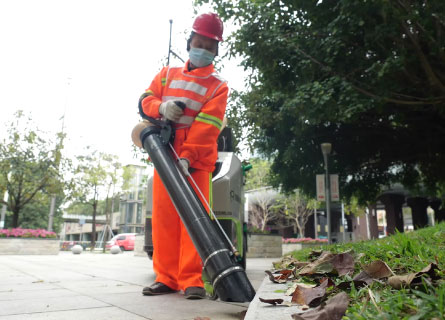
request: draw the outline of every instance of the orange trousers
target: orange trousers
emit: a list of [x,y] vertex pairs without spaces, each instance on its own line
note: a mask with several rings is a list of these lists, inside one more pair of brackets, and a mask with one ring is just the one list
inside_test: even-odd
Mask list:
[[[156,170],[154,171],[153,186],[152,233],[153,245],[154,249],[153,256],[153,265],[156,276],[156,281],[164,284],[175,290],[183,290],[192,286],[203,287],[202,274],[202,262],[187,231],[180,218]],[[201,170],[196,170],[191,174],[206,199],[209,204],[211,177],[211,173]],[[195,184],[191,184],[193,187],[196,193]],[[202,199],[197,191],[198,196],[202,203]],[[208,210],[204,203],[204,207]]]

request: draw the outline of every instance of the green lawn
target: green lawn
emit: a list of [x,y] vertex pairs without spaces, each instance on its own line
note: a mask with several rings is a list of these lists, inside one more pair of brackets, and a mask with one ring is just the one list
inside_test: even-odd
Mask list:
[[[353,286],[345,292],[349,293],[350,301],[346,314],[343,319],[425,319],[445,319],[445,222],[435,226],[408,233],[401,233],[381,239],[376,240],[326,246],[322,246],[324,250],[328,250],[334,253],[340,253],[351,250],[356,258],[354,275],[360,272],[363,266],[377,260],[382,260],[389,266],[396,275],[401,275],[420,271],[431,263],[436,263],[440,271],[435,272],[441,279],[432,282],[428,277],[424,277],[421,285],[397,290],[385,283],[385,279],[381,282],[375,282],[370,285],[357,289]],[[300,261],[308,261],[310,252],[314,249],[308,249],[293,252],[292,256]],[[333,280],[336,284],[342,281],[347,280],[348,276],[337,277],[333,276]],[[335,287],[330,294],[340,291]],[[311,279],[302,279],[306,281],[311,281]]]

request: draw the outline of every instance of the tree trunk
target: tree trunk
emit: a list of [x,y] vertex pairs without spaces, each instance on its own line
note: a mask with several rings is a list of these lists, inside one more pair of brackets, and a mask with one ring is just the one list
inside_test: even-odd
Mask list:
[[106,224],[104,228],[103,240],[102,244],[103,252],[104,254],[106,250],[106,243],[108,239],[108,226],[110,225],[109,216],[109,209],[108,211],[109,205],[109,198],[107,195],[106,201],[105,208]]
[[13,213],[13,217],[12,226],[13,228],[17,228],[18,226],[18,222],[19,214],[20,210],[14,210]]
[[306,237],[305,236],[305,225],[304,225],[302,226],[301,226],[299,231],[302,238]]
[[293,229],[295,235],[296,234],[299,232],[299,229],[296,223],[293,225]]
[[96,218],[97,204],[97,200],[94,200],[93,207],[93,212],[92,227],[92,231],[91,246],[91,250],[93,251],[95,247],[96,239]]

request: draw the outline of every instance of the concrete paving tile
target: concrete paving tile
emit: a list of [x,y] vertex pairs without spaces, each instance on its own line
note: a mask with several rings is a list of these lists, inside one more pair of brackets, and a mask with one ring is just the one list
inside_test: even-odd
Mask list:
[[0,316],[0,320],[58,320],[62,319],[67,320],[92,319],[97,320],[142,320],[147,318],[139,316],[121,309],[114,307],[104,307],[100,308],[93,308],[77,310],[62,311],[58,311],[41,313],[23,314],[7,316]]
[[11,275],[7,273],[3,273],[1,277],[0,284],[2,286],[4,286],[12,284],[27,284],[36,283],[40,280],[36,280],[35,277],[24,275],[23,274]]
[[[198,317],[207,317],[213,320],[234,320],[240,318],[240,312],[245,311],[249,305],[237,303],[231,304],[218,301],[202,300],[194,301],[186,300],[181,293],[154,297],[146,297],[141,294],[142,288],[154,282],[155,277],[151,261],[145,257],[134,257],[133,253],[126,253],[118,255],[85,253],[74,255],[69,252],[60,252],[59,256],[0,256],[0,296],[8,301],[0,301],[0,320],[9,319],[15,320],[20,319],[101,319],[103,312],[103,319],[114,319],[107,316],[107,310],[111,310],[111,316],[120,310],[116,319],[192,320]],[[247,259],[247,274],[256,290],[264,278],[264,270],[271,268],[271,263],[277,259]],[[31,297],[21,300],[8,300],[10,291],[20,297]],[[54,296],[55,290],[67,295],[66,297]],[[10,282],[7,286],[2,281],[2,276],[6,276]],[[44,298],[31,298],[33,294]]]
[[79,296],[79,294],[75,292],[69,290],[63,289],[49,289],[47,290],[39,290],[36,294],[36,290],[26,291],[20,291],[0,292],[0,301],[23,300],[35,299],[36,298],[43,299],[52,298],[59,297],[57,298],[66,297]]
[[90,308],[110,306],[105,303],[89,297],[83,296],[71,296],[73,297],[46,298],[38,299],[40,298],[29,299],[25,301],[21,300],[9,301],[0,301],[0,315],[14,315],[26,313],[45,312]]
[[281,292],[287,290],[288,286],[285,284],[277,284],[270,281],[267,275],[263,280],[263,281],[253,300],[250,304],[244,320],[268,320],[272,319],[277,320],[288,320],[292,318],[290,315],[303,312],[299,306],[292,306],[278,305],[274,306],[270,304],[264,303],[259,300],[260,297],[264,299],[282,299],[286,302],[290,302],[292,297],[290,296],[286,296]]
[[17,284],[12,283],[4,285],[0,282],[0,292],[12,292],[19,291],[17,292],[28,291],[34,291],[45,290],[58,289],[59,287],[53,283],[49,282],[45,283],[46,282],[40,282],[28,283],[24,284],[16,283]]
[[141,294],[143,287],[135,285],[128,285],[124,283],[118,283],[116,284],[106,284],[102,286],[87,287],[71,287],[70,290],[81,293],[87,291],[88,296],[95,297],[99,298],[105,295],[115,294],[134,293]]
[[[126,298],[121,302],[114,302],[121,308],[142,316],[155,320],[192,320],[198,317],[207,317],[213,320],[236,320],[240,319],[240,313],[246,310],[248,303],[244,306],[226,303],[220,301],[202,300],[186,300],[182,294],[177,293],[161,296],[145,296],[135,297],[132,304]],[[104,298],[108,301],[108,297]]]
[[62,281],[57,282],[58,285],[65,288],[70,289],[89,288],[87,289],[94,288],[107,287],[120,286],[129,285],[125,282],[124,282],[117,280],[102,279],[94,278],[95,279],[85,280],[77,280],[65,279]]

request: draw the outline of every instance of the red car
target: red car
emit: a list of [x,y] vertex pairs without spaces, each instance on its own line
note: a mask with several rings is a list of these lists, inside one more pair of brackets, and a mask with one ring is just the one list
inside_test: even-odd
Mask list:
[[130,251],[134,250],[135,237],[136,233],[121,233],[123,234],[118,234],[111,239],[111,240],[106,243],[106,248],[109,249],[114,245],[118,245],[122,251]]

